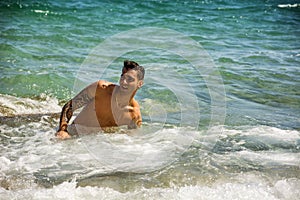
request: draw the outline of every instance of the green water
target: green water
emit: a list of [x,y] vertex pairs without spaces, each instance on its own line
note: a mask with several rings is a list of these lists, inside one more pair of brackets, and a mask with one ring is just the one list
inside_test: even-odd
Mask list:
[[[299,32],[300,25],[299,4],[293,0],[286,3],[279,1],[256,1],[246,2],[229,0],[211,1],[66,1],[10,1],[0,2],[0,169],[0,199],[67,199],[271,199],[297,199],[300,193],[299,186],[300,71]],[[131,134],[96,134],[62,142],[56,140],[54,136],[58,123],[58,117],[44,114],[60,112],[62,105],[85,86],[99,79],[104,79],[117,83],[120,75],[120,69],[125,59],[135,60],[146,68],[145,84],[138,92],[136,98],[140,103],[144,124],[143,128]],[[22,115],[8,119],[7,115]],[[200,61],[195,66],[191,60]]]

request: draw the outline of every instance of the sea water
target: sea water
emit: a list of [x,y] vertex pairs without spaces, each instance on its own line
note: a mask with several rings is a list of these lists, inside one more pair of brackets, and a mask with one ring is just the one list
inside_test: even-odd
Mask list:
[[[0,83],[0,199],[298,199],[300,195],[300,95],[299,8],[299,1],[253,1],[249,2],[222,0],[218,1],[56,1],[0,1],[1,48]],[[58,125],[58,116],[64,103],[87,85],[99,79],[105,79],[117,84],[124,59],[134,60],[146,68],[145,84],[135,95],[140,104],[144,122],[143,127],[137,130],[128,130],[123,126],[115,134],[101,133],[86,135],[82,133],[79,138],[63,141],[57,140],[54,135]]]

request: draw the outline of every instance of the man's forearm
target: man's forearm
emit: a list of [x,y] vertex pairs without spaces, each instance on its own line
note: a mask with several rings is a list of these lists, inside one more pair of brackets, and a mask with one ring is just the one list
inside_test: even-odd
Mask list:
[[63,106],[60,118],[59,131],[63,130],[64,131],[68,130],[67,129],[68,123],[70,120],[73,114],[72,105],[72,100],[69,101]]

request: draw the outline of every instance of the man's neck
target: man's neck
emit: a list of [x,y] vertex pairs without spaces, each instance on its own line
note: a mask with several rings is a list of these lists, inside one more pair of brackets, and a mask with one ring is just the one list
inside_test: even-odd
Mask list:
[[115,99],[117,104],[119,105],[117,106],[125,106],[129,105],[129,104],[133,97],[135,93],[136,92],[132,93],[127,93],[129,94],[122,92],[121,92],[119,87],[117,87],[116,90],[115,90],[113,95]]

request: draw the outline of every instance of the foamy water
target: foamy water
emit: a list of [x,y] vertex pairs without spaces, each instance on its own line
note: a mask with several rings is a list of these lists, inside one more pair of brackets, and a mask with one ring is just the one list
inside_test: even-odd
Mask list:
[[22,98],[9,95],[6,95],[0,94],[0,106],[1,104],[0,110],[1,108],[0,116],[20,115],[25,114],[34,114],[47,113],[51,113],[60,112],[62,107],[58,105],[58,101],[56,98],[52,98],[44,94],[39,95],[39,100],[36,100],[28,98]]
[[[300,138],[299,131],[293,130],[284,130],[277,128],[265,126],[247,127],[215,127],[207,131],[198,131],[175,127],[170,125],[163,128],[158,124],[150,124],[146,123],[142,129],[121,134],[95,134],[64,141],[57,140],[54,135],[59,119],[43,116],[30,122],[0,123],[1,139],[0,176],[1,185],[0,192],[0,199],[149,199],[298,199],[300,192],[300,179],[299,175],[300,157]],[[38,109],[26,109],[30,113],[39,112],[46,109],[59,107],[55,99],[33,100],[8,96],[2,96],[3,103],[8,101],[23,102],[22,106],[37,105]],[[18,114],[26,113],[20,109],[18,104],[12,104],[12,110],[21,110]]]
[[291,179],[277,181],[272,187],[260,177],[252,175],[248,176],[244,175],[240,177],[243,180],[231,183],[218,183],[211,186],[203,186],[199,185],[195,186],[189,186],[165,188],[153,188],[149,189],[145,188],[140,188],[134,191],[122,193],[107,187],[76,187],[76,181],[65,182],[50,189],[38,188],[34,187],[29,189],[25,189],[13,192],[0,190],[2,195],[0,199],[137,199],[135,200],[144,199],[183,199],[206,200],[215,199],[219,200],[228,199],[264,199],[268,200],[287,199],[297,199],[299,196],[299,180]]

